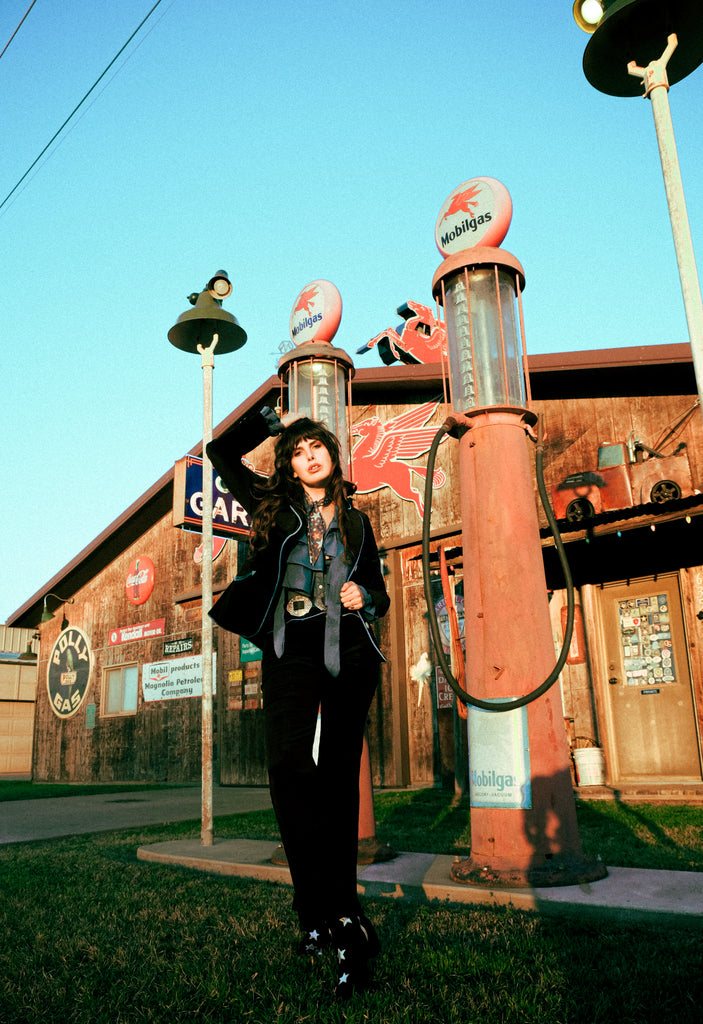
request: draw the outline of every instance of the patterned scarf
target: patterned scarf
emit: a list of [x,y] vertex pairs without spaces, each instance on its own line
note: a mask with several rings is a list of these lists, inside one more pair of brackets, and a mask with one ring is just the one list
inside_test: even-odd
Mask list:
[[325,530],[325,524],[321,509],[330,502],[326,494],[324,497],[307,505],[307,523],[308,547],[310,563],[313,568],[316,563],[322,547]]

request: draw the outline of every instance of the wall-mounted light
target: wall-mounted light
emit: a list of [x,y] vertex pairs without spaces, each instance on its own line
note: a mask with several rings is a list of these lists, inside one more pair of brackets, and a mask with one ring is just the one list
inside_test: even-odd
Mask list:
[[[40,621],[40,623],[45,623],[52,620],[55,616],[55,613],[49,610],[47,602],[49,597],[55,597],[63,606],[67,603],[74,603],[74,598],[63,599],[54,593],[50,593],[44,596],[43,610]],[[64,612],[61,627],[62,630],[66,629],[69,624]]]

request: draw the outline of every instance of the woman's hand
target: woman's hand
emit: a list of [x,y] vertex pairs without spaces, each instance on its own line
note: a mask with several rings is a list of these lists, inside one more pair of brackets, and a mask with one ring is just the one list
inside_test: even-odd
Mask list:
[[364,596],[359,585],[350,581],[346,581],[342,586],[340,592],[340,596],[343,607],[349,610],[360,610],[364,607],[365,600]]

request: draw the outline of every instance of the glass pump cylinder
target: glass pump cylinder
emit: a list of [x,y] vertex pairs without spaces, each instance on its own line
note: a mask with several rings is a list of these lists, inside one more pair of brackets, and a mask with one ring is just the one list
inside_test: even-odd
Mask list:
[[303,343],[280,360],[278,372],[282,380],[288,387],[288,412],[308,416],[314,420],[323,422],[339,440],[342,462],[345,468],[349,466],[349,432],[348,428],[349,386],[354,370],[352,360],[343,350],[335,348],[326,342]]
[[444,309],[453,407],[459,411],[467,411],[474,408],[496,406],[524,407],[527,401],[521,293],[524,286],[524,273],[519,263],[509,253],[497,248],[479,246],[450,256],[439,268],[433,280],[433,294]]

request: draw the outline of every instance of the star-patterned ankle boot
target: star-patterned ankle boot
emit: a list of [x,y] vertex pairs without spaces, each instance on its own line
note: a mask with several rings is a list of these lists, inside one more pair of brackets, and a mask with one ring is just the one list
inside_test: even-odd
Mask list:
[[332,929],[332,940],[337,953],[337,979],[335,987],[335,997],[342,1001],[349,999],[355,991],[361,991],[367,988],[370,982],[370,960],[378,954],[380,947],[378,937],[370,921],[363,915],[345,916],[334,922]]
[[298,945],[298,953],[312,961],[322,957],[331,944],[331,937],[330,930],[326,923],[320,922],[304,929]]

